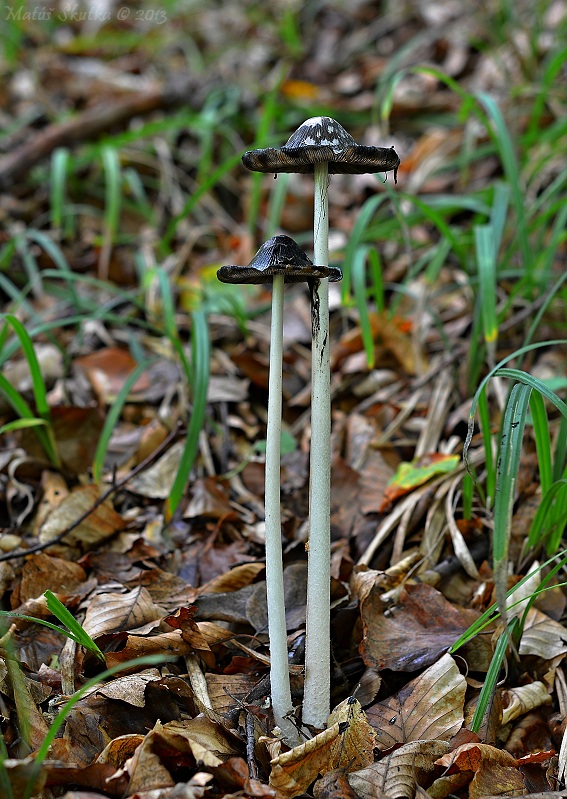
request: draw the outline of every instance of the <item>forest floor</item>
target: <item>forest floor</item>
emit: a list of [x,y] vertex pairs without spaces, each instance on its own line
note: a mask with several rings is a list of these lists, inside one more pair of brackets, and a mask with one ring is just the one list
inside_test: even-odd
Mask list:
[[[0,645],[1,797],[183,799],[218,797],[369,799],[566,795],[567,685],[563,663],[567,650],[564,531],[567,518],[566,302],[567,6],[564,0],[470,3],[366,0],[321,3],[196,0],[185,4],[2,6],[0,69],[0,592],[4,624]],[[329,183],[330,263],[344,272],[330,292],[332,429],[331,512],[331,707],[336,709],[325,730],[291,751],[274,736],[271,716],[265,570],[264,474],[270,327],[270,285],[226,286],[215,278],[221,265],[247,265],[264,239],[285,232],[312,256],[313,182],[311,175],[250,173],[239,162],[244,150],[282,145],[306,117],[336,118],[360,144],[394,148],[402,160],[395,184],[392,174],[332,175]],[[292,696],[299,727],[303,694],[308,543],[311,385],[311,307],[306,283],[285,288],[281,497],[286,612]]]

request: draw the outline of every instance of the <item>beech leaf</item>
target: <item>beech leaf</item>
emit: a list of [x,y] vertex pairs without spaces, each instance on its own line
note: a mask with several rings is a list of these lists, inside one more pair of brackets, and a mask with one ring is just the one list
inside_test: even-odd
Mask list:
[[351,697],[336,707],[329,717],[327,729],[300,745],[284,753],[280,753],[281,743],[278,738],[267,742],[268,748],[272,757],[271,764],[270,785],[286,797],[293,797],[302,793],[319,775],[341,767],[349,771],[369,765],[373,760],[373,751],[375,735],[358,700]]
[[463,723],[463,712],[466,684],[465,678],[461,675],[452,657],[446,654],[439,660],[395,695],[367,709],[367,718],[376,731],[378,748],[385,750],[397,744],[416,740],[449,739],[459,730]]
[[361,799],[413,799],[420,772],[433,770],[436,760],[443,755],[450,751],[450,745],[443,741],[414,741],[404,745],[378,762],[364,769],[348,774],[348,780]]

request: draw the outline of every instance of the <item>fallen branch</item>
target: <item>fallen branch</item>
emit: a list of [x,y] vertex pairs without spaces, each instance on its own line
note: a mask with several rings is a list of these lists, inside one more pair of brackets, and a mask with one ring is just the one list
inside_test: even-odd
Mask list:
[[27,142],[0,158],[0,190],[5,190],[25,176],[33,166],[48,156],[58,147],[72,146],[82,142],[94,139],[118,126],[122,126],[136,116],[145,115],[160,109],[167,109],[185,103],[189,106],[199,107],[204,91],[209,89],[202,84],[198,87],[194,77],[172,80],[154,91],[125,98],[110,105],[102,103],[60,123],[53,123],[31,137]]

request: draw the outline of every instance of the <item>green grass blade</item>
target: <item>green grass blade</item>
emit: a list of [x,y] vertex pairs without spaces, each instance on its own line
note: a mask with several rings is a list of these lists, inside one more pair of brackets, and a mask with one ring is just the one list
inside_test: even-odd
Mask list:
[[474,492],[474,483],[472,477],[467,473],[463,474],[462,487],[462,509],[463,517],[466,521],[472,519],[473,502]]
[[544,401],[539,391],[534,391],[530,399],[530,408],[532,419],[539,471],[541,491],[544,495],[550,488],[552,481],[552,466],[549,425]]
[[502,242],[509,204],[510,188],[508,184],[500,182],[496,184],[493,202],[490,217],[490,227],[492,231],[492,235],[494,248],[493,257],[496,263]]
[[374,342],[368,307],[366,280],[366,261],[368,253],[371,248],[368,245],[359,247],[354,254],[351,266],[351,274],[355,304],[357,306],[363,344],[365,349],[368,368],[373,370],[375,362]]
[[[560,493],[566,492],[567,488],[567,479],[561,479],[551,484],[543,495],[541,502],[533,518],[528,535],[527,542],[528,548],[533,548],[542,544],[549,532],[550,526],[548,518],[553,505]],[[551,545],[548,545],[548,554],[554,554]],[[559,548],[557,544],[554,548]]]
[[68,148],[60,147],[55,149],[52,155],[51,162],[50,201],[51,224],[54,230],[62,230],[65,210],[67,173],[70,157],[70,153]]
[[550,535],[547,541],[546,550],[547,554],[553,554],[562,546],[563,540],[563,535],[567,526],[567,491],[564,490],[558,493],[555,504],[552,509],[552,518]]
[[[496,486],[496,470],[493,456],[492,437],[492,420],[488,404],[486,389],[479,396],[478,404],[479,414],[479,421],[484,447],[485,454],[486,482],[486,499],[490,500],[490,504],[493,508]],[[469,434],[472,439],[473,427],[469,425],[469,431],[467,437],[468,442],[470,443]],[[465,458],[468,446],[466,442]]]
[[496,347],[498,336],[498,322],[496,310],[496,244],[491,226],[487,225],[476,225],[474,231],[476,257],[479,279],[480,301],[480,308],[484,338],[487,347],[489,366],[494,366]]
[[34,427],[44,427],[48,424],[44,419],[24,417],[5,424],[0,427],[0,435],[16,430],[27,429]]
[[121,172],[119,154],[115,147],[104,145],[101,150],[101,156],[105,179],[105,210],[104,214],[105,228],[105,234],[108,236],[110,244],[114,242],[119,226],[121,206]]
[[556,481],[565,476],[565,471],[567,467],[567,418],[562,416],[558,433],[556,438],[555,447],[553,469],[553,480]]
[[[531,377],[521,370],[513,370],[503,368],[506,363],[513,359],[521,356],[526,353],[542,347],[549,347],[557,345],[563,346],[567,343],[567,339],[557,339],[529,344],[519,349],[508,355],[492,368],[488,374],[484,377],[477,389],[473,398],[469,415],[469,419],[474,421],[474,417],[480,395],[486,386],[489,380],[497,373],[501,376],[507,376],[513,379],[523,381],[527,378],[537,382],[532,385],[535,388],[549,398],[553,395],[552,401],[565,416],[565,413],[560,409],[563,408],[567,411],[567,406],[540,381]],[[467,443],[464,450],[468,449]],[[559,405],[555,402],[559,400]]]
[[11,325],[19,340],[25,357],[29,366],[35,402],[38,413],[43,418],[49,421],[50,411],[46,395],[46,388],[34,347],[33,342],[23,324],[14,315],[8,314],[4,317],[6,322]]
[[534,260],[531,255],[527,233],[524,200],[525,193],[521,183],[518,161],[513,143],[501,110],[492,96],[482,92],[477,95],[480,102],[486,110],[490,123],[488,129],[497,147],[511,193],[512,202],[515,212],[516,219],[515,230],[523,262],[523,267],[530,278],[532,277],[533,265]]
[[192,313],[192,373],[193,377],[192,390],[192,412],[190,417],[185,445],[176,477],[166,504],[166,518],[171,519],[183,497],[189,477],[199,446],[199,438],[205,417],[210,367],[210,344],[206,316],[203,310],[197,310]]
[[506,624],[506,592],[508,573],[508,553],[511,534],[511,527],[517,477],[521,453],[523,436],[532,387],[518,382],[512,388],[506,405],[502,427],[498,462],[493,521],[494,526],[492,546],[495,590],[500,613]]
[[118,422],[123,407],[133,386],[139,378],[148,367],[152,361],[148,359],[137,366],[129,376],[125,382],[113,403],[106,417],[93,460],[92,469],[94,482],[100,485],[105,460],[110,440]]
[[376,305],[376,309],[379,314],[384,312],[386,306],[383,273],[379,252],[376,248],[370,247],[368,253],[369,267],[374,299]]
[[193,381],[193,375],[191,365],[188,360],[179,337],[175,317],[175,307],[169,280],[165,271],[161,268],[157,268],[156,270],[162,301],[162,314],[166,336],[167,336],[181,363],[184,374],[188,385],[192,385]]
[[366,229],[379,206],[386,200],[386,194],[379,194],[371,197],[364,203],[358,214],[357,219],[352,231],[345,251],[343,263],[343,280],[341,286],[341,301],[343,305],[347,305],[350,300],[351,276],[352,265],[356,252],[363,240]]
[[77,642],[93,653],[104,662],[105,658],[101,651],[93,640],[69,611],[61,602],[49,589],[44,592],[46,599],[48,610],[66,626]]
[[[7,611],[0,611],[0,617],[16,618],[39,624],[71,639],[78,644],[83,646],[90,651],[99,659],[103,662],[105,661],[104,655],[90,636],[86,633],[78,622],[50,591],[46,591],[45,596],[51,595],[55,601],[47,602],[48,608],[52,614],[58,618],[69,629],[65,629],[43,619],[23,614]],[[64,617],[61,608],[68,614]]]
[[552,403],[562,415],[567,420],[567,404],[540,379],[520,370],[504,368],[498,368],[495,373],[500,376],[509,378],[522,383],[538,391]]
[[508,546],[510,535],[512,512],[515,495],[515,489],[520,458],[523,435],[532,387],[519,383],[514,385],[510,393],[505,410],[500,443],[494,511],[493,557],[495,569],[507,558]]
[[48,458],[55,466],[59,466],[60,462],[51,425],[51,416],[46,394],[46,388],[31,338],[22,323],[14,316],[7,313],[4,317],[6,324],[11,326],[20,342],[25,357],[29,367],[37,413],[34,413],[20,394],[7,380],[4,376],[0,374],[0,389],[21,418],[34,419],[38,415],[45,423],[44,427],[38,426],[35,431]]
[[483,686],[481,690],[470,727],[471,731],[476,733],[480,730],[485,714],[494,692],[510,638],[516,636],[519,630],[519,621],[516,617],[511,619],[508,625],[507,634],[503,634],[499,637]]
[[17,252],[22,260],[23,265],[28,277],[32,293],[37,296],[41,296],[44,292],[42,276],[41,271],[33,254],[28,245],[25,232],[17,235],[14,240]]
[[[495,602],[480,615],[449,649],[449,653],[453,654],[462,646],[467,643],[488,626],[499,618],[498,604]],[[567,556],[558,561],[558,556],[553,556],[525,576],[509,590],[506,595],[507,599],[513,596],[516,591],[542,569],[553,563],[555,564],[545,578],[546,582],[562,569],[567,561]],[[529,599],[529,597],[523,597],[522,599],[510,606],[510,609]]]
[[540,80],[536,85],[537,91],[537,95],[533,104],[529,123],[526,135],[526,143],[530,144],[536,140],[538,136],[542,117],[549,99],[549,93],[558,75],[564,68],[567,58],[567,46],[557,52],[551,51],[547,59],[544,72]]

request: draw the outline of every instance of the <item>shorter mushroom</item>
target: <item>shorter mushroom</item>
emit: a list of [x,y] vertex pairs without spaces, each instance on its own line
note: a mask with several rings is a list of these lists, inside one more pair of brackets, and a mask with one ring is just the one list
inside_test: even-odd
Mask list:
[[290,688],[284,596],[280,495],[280,443],[281,435],[284,283],[295,283],[325,277],[332,281],[340,280],[343,274],[339,268],[326,266],[315,266],[292,238],[279,234],[265,242],[258,251],[248,266],[227,265],[219,268],[217,278],[224,283],[243,284],[272,283],[272,305],[265,473],[266,573],[271,692],[274,720],[289,744],[294,745],[298,742],[297,731],[289,717],[293,710]]
[[322,278],[327,277],[332,283],[342,280],[342,272],[340,268],[327,266],[316,266],[299,247],[291,237],[284,235],[278,235],[264,242],[248,266],[227,265],[220,268],[217,272],[217,277],[221,282],[235,284],[257,284],[272,283],[275,277],[283,277],[283,283],[294,283],[306,281],[313,278]]

